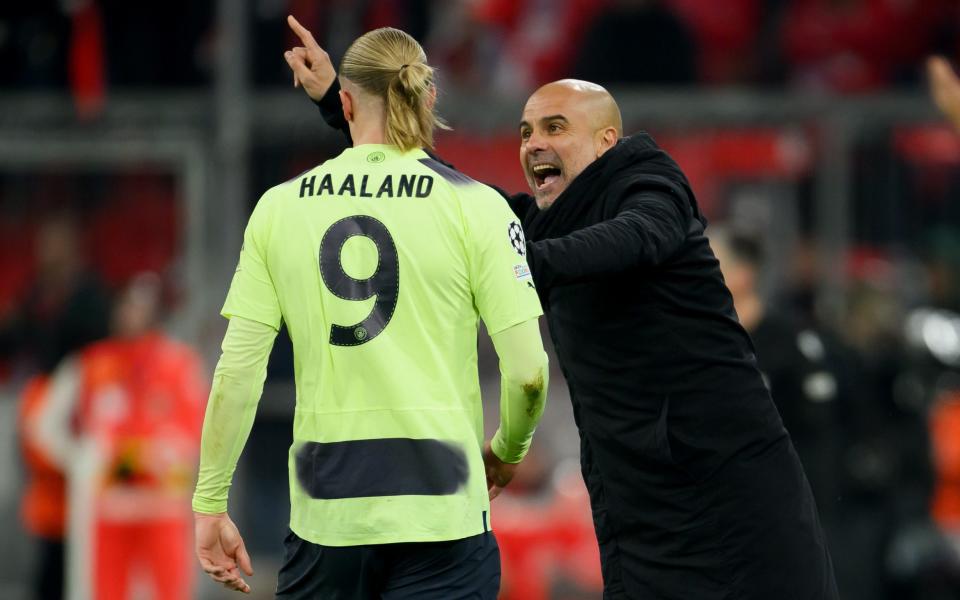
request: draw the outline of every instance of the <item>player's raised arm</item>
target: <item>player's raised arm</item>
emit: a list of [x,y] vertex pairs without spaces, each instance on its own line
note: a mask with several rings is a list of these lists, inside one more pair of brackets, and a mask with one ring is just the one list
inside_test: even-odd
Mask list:
[[322,49],[313,36],[311,32],[301,25],[293,16],[289,15],[287,20],[288,24],[300,40],[303,46],[293,48],[287,51],[284,56],[294,75],[294,87],[301,86],[314,101],[319,101],[334,82],[336,78],[336,71],[327,52]]

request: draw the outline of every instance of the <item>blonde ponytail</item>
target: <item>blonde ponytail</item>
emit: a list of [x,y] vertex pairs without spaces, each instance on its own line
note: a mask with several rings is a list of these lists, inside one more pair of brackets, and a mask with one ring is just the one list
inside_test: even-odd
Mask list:
[[386,114],[386,141],[405,150],[423,147],[433,149],[433,135],[436,128],[448,128],[431,109],[434,71],[426,62],[426,56],[420,45],[410,36],[404,32],[393,28],[381,28],[369,32],[354,41],[343,57],[340,70],[341,75],[359,86],[367,92],[383,100]]

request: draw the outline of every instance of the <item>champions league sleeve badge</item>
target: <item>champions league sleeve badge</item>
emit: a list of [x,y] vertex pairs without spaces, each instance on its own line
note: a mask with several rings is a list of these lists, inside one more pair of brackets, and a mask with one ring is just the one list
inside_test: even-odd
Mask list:
[[508,234],[510,242],[513,248],[520,257],[525,257],[526,251],[526,244],[524,234],[521,225],[516,220],[510,223],[508,230]]

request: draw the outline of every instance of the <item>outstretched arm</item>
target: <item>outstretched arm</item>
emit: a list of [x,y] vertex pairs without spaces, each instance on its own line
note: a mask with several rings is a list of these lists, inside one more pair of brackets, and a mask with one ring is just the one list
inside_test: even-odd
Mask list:
[[322,49],[316,41],[311,32],[304,27],[292,15],[287,18],[288,24],[300,40],[303,46],[293,48],[285,52],[284,56],[293,74],[293,87],[302,87],[307,94],[318,106],[322,116],[327,124],[343,133],[352,146],[352,141],[348,125],[342,111],[342,106],[339,94],[340,88],[335,69],[327,52]]
[[599,276],[621,272],[633,267],[644,265],[656,266],[674,254],[684,241],[692,212],[686,200],[666,191],[643,191],[626,200],[614,218],[582,229],[563,237],[532,242],[528,244],[528,260],[536,285],[542,292],[552,286],[580,282]]
[[304,90],[315,102],[320,100],[327,92],[331,85],[336,82],[336,71],[327,52],[322,49],[316,41],[311,32],[301,25],[293,16],[289,15],[287,20],[288,24],[304,45],[300,47],[295,47],[285,52],[285,58],[293,73],[293,81],[294,87],[302,86]]

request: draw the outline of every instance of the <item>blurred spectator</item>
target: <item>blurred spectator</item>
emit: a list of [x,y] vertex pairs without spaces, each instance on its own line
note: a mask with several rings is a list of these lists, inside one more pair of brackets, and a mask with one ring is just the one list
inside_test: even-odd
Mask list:
[[143,3],[112,0],[82,0],[70,2],[41,0],[37,2],[9,2],[0,11],[0,82],[3,86],[65,88],[68,82],[82,95],[101,91],[104,75],[110,84],[121,86],[165,85],[176,86],[198,85],[209,80],[210,53],[207,38],[212,21],[214,3],[183,0]]
[[40,600],[57,600],[63,587],[65,488],[62,472],[42,449],[31,442],[24,434],[45,406],[48,375],[64,356],[107,334],[108,299],[98,280],[85,267],[80,246],[78,224],[70,215],[58,214],[41,224],[36,239],[36,277],[24,298],[0,326],[0,357],[22,359],[21,370],[34,375],[26,384],[21,394],[19,424],[27,479],[21,501],[21,517],[27,532],[36,539],[37,554],[31,586],[34,597]]
[[198,452],[201,422],[208,387],[204,379],[202,362],[193,350],[159,332],[160,280],[154,275],[137,275],[119,299],[113,317],[113,337],[85,348],[59,366],[51,381],[48,400],[33,427],[27,428],[32,441],[68,473],[70,502],[68,587],[73,598],[129,600],[144,585],[150,586],[154,600],[180,600],[191,597],[192,581],[191,557],[192,521],[189,499]]
[[482,28],[489,39],[489,47],[496,49],[500,60],[493,61],[496,67],[488,77],[481,78],[482,85],[489,87],[491,77],[494,89],[520,93],[525,90],[531,90],[547,82],[569,76],[577,50],[592,19],[606,4],[606,0],[480,0],[473,5],[471,18],[474,23]]
[[[956,51],[958,10],[953,0],[727,0],[721,3],[698,0],[477,0],[443,3],[426,0],[259,0],[245,5],[250,9],[252,78],[256,85],[286,85],[286,70],[271,49],[283,45],[285,14],[298,14],[336,61],[358,33],[386,25],[402,28],[431,48],[445,75],[459,85],[521,91],[573,74],[602,82],[634,82],[667,85],[699,81],[710,84],[781,83],[785,77],[802,86],[843,91],[865,91],[914,80],[916,60],[932,50]],[[31,3],[12,3],[0,10],[0,84],[22,88],[64,88],[69,84],[80,104],[101,102],[106,87],[195,86],[210,84],[215,59],[216,3],[179,0],[163,3],[133,3],[116,0],[80,0],[66,3],[43,0]],[[620,51],[642,52],[642,59]]]
[[759,240],[749,236],[727,232],[713,226],[710,232],[710,240],[721,266],[725,281],[733,296],[739,320],[750,335],[755,347],[759,366],[803,464],[815,496],[824,526],[828,529],[835,511],[838,492],[838,463],[836,458],[840,453],[840,428],[838,408],[838,380],[826,361],[827,355],[824,339],[813,329],[800,327],[788,316],[768,307],[759,290],[759,280],[764,262],[763,249]]
[[20,502],[20,516],[25,529],[35,540],[36,553],[34,571],[30,580],[31,598],[35,600],[58,600],[63,597],[64,583],[64,544],[66,513],[66,483],[61,469],[35,444],[30,441],[25,433],[33,426],[44,405],[49,387],[49,378],[45,376],[36,376],[25,385],[21,395],[18,429],[20,433],[21,448],[27,476]]
[[776,46],[767,42],[766,38],[779,37],[779,5],[789,0],[726,0],[722,2],[705,2],[701,0],[667,0],[666,4],[679,16],[694,36],[694,45],[698,50],[696,61],[700,81],[711,84],[750,83],[760,67],[767,62],[776,61],[776,53],[770,51]]
[[850,269],[851,278],[843,334],[856,351],[863,368],[857,386],[856,410],[857,432],[843,459],[849,466],[850,478],[846,486],[841,525],[844,547],[837,553],[848,557],[847,567],[858,569],[847,582],[870,581],[869,586],[859,586],[856,598],[922,599],[953,598],[943,568],[950,563],[948,548],[930,518],[934,481],[928,414],[931,398],[917,382],[928,376],[919,371],[908,353],[904,337],[905,310],[896,286],[900,277],[894,265],[883,256],[869,255]]
[[[942,598],[943,582],[935,570],[946,562],[945,545],[927,516],[932,479],[924,403],[900,392],[909,363],[897,349],[901,348],[899,315],[894,296],[877,285],[862,282],[852,300],[845,334],[857,346],[857,358],[836,338],[800,324],[767,305],[757,289],[764,262],[762,248],[758,239],[712,226],[709,234],[741,321],[754,342],[759,365],[806,470],[831,547],[841,595],[845,600]],[[871,267],[871,277],[890,277],[890,268]]]
[[667,85],[681,85],[693,83],[696,79],[696,58],[694,40],[686,25],[660,0],[616,0],[610,8],[603,11],[592,22],[579,49],[573,73],[575,77],[607,86],[621,84]]
[[213,59],[210,39],[214,2],[198,2],[190,0],[167,0],[163,2],[130,2],[123,0],[86,0],[98,4],[102,18],[102,42],[107,68],[107,78],[110,86],[129,87],[153,87],[158,86],[175,87],[196,86],[209,82]]
[[61,213],[49,218],[40,225],[35,244],[36,268],[35,280],[11,315],[0,323],[0,357],[24,359],[27,372],[38,371],[45,373],[51,371],[65,355],[106,335],[109,309],[108,297],[99,280],[86,266],[81,245],[79,223],[72,215]]
[[63,10],[60,0],[37,0],[30,2],[6,2],[0,5],[0,89],[64,88],[67,80],[67,59],[69,44],[70,20]]
[[915,65],[930,49],[934,42],[935,27],[944,16],[947,3],[937,0],[793,0],[784,14],[782,40],[794,83],[802,87],[843,92],[860,92],[876,90],[914,76]]

